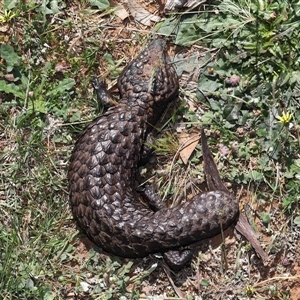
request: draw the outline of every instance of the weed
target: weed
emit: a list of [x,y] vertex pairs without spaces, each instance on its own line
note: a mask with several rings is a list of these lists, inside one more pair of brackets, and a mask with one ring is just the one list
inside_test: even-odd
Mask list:
[[[2,299],[61,299],[65,289],[59,284],[62,280],[75,287],[77,274],[73,272],[69,273],[70,267],[66,268],[65,264],[71,265],[76,262],[72,240],[75,231],[70,228],[70,214],[67,204],[66,171],[67,159],[71,150],[70,142],[74,133],[81,131],[85,123],[83,116],[90,121],[93,111],[85,110],[86,105],[78,95],[77,87],[85,90],[89,80],[83,80],[76,84],[77,77],[81,77],[82,65],[76,69],[73,63],[75,59],[82,62],[89,56],[93,56],[97,50],[87,47],[80,57],[67,52],[67,45],[61,37],[67,30],[71,30],[68,23],[59,21],[58,15],[62,13],[66,5],[64,1],[29,1],[25,3],[17,1],[4,1],[4,10],[1,16],[1,23],[7,23],[1,36],[0,57],[0,97],[1,101],[0,112],[1,119],[0,158],[0,176],[1,180],[0,195],[0,250],[0,290]],[[85,67],[84,72],[89,72],[90,66],[95,63],[94,58]],[[94,101],[91,94],[87,97],[82,93],[84,100]],[[72,107],[75,100],[79,104],[79,108]],[[77,122],[72,126],[66,126],[71,122]]]
[[9,10],[4,10],[4,12],[2,13],[0,13],[0,22],[3,23],[9,23],[16,15],[16,14]]
[[[125,299],[138,299],[142,289],[158,288],[162,281],[156,264],[146,265],[113,257],[109,258],[99,250],[81,251],[76,228],[69,211],[66,175],[69,157],[78,134],[96,114],[96,103],[90,88],[90,81],[96,74],[115,81],[123,66],[129,50],[117,46],[127,44],[133,48],[132,36],[141,43],[143,30],[137,30],[117,21],[107,1],[4,0],[0,13],[0,202],[0,292],[2,299],[64,299],[68,298]],[[203,12],[191,12],[171,15],[161,24],[159,32],[168,35],[172,34],[178,45],[197,44],[208,49],[199,61],[200,74],[194,105],[201,109],[192,113],[187,105],[180,106],[167,122],[188,130],[204,125],[210,132],[210,143],[223,179],[253,191],[256,205],[265,209],[256,214],[267,227],[267,234],[273,234],[270,242],[264,246],[275,254],[283,250],[296,255],[295,239],[299,239],[299,195],[300,191],[299,134],[299,46],[299,2],[275,1],[224,0],[207,4]],[[194,154],[185,166],[177,156],[179,144],[176,132],[162,135],[154,146],[163,170],[154,173],[164,198],[173,198],[176,206],[178,195],[185,196],[186,186],[197,194],[200,189],[194,178],[203,179],[200,147],[195,148]],[[227,295],[229,283],[239,287],[228,292],[250,297],[258,293],[253,274],[256,265],[250,265],[251,249],[240,244],[240,258],[236,263],[236,270],[229,270],[225,275],[221,271],[219,253],[213,252],[214,257],[196,261],[194,269],[199,271],[196,281],[190,276],[187,292],[197,289],[198,295],[207,293],[211,297],[212,289],[220,288],[220,297]],[[264,295],[289,299],[290,292],[280,287],[280,283],[271,285],[266,281]],[[290,216],[284,221],[285,239],[278,226],[283,217],[282,212]],[[178,58],[177,68],[182,74],[186,67]],[[192,94],[182,89],[185,99]],[[167,280],[166,289],[161,289],[164,293],[170,286]],[[283,237],[277,248],[278,237]],[[151,283],[146,281],[153,274]],[[193,65],[199,63],[193,57]],[[228,151],[220,153],[226,146]],[[221,290],[222,283],[226,290]]]
[[[285,173],[281,174],[280,181],[288,180],[284,187],[274,181],[278,176],[276,165],[280,165],[281,170],[287,170],[298,160],[297,153],[299,130],[294,114],[299,108],[299,50],[297,46],[298,32],[296,27],[299,4],[277,1],[262,1],[256,2],[244,0],[238,1],[225,0],[219,3],[207,4],[204,12],[184,14],[179,18],[167,19],[160,28],[159,32],[170,35],[170,27],[176,35],[176,44],[187,45],[194,43],[211,48],[211,55],[206,58],[207,63],[202,67],[202,73],[198,82],[198,95],[199,105],[208,105],[209,109],[201,117],[201,123],[220,133],[222,140],[229,141],[233,139],[237,142],[233,152],[232,168],[228,167],[227,178],[231,181],[247,183],[254,182],[259,183],[264,182],[268,185],[274,187],[280,194],[284,188],[287,194],[294,182],[289,184],[289,178],[285,177]],[[237,161],[243,160],[250,161],[254,156],[259,163],[252,166],[251,174],[242,176],[236,172]],[[289,199],[284,202],[298,203],[289,192]],[[242,131],[242,138],[236,133]]]

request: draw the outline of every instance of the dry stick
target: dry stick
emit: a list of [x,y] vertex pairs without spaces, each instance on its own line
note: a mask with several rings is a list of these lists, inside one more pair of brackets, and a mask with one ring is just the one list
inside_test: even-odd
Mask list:
[[[204,130],[202,128],[201,135],[202,152],[204,164],[204,171],[206,178],[207,183],[209,190],[220,190],[228,192],[227,188],[226,188],[221,179],[215,163],[212,156],[207,144],[207,139]],[[244,215],[240,212],[239,217],[236,226],[235,224],[235,229],[246,238],[254,249],[256,253],[265,263],[268,259],[268,254],[264,251],[256,237],[256,236]]]
[[273,277],[263,281],[257,283],[252,286],[255,288],[262,286],[265,286],[265,284],[273,281],[288,280],[295,281],[293,280],[298,281],[300,281],[300,276],[288,276],[290,277],[276,276],[278,277]]
[[164,271],[166,274],[174,290],[178,297],[179,297],[181,298],[177,300],[185,299],[182,291],[175,285],[173,280],[172,279],[170,274],[170,270],[169,267],[168,267],[163,264],[163,267]]

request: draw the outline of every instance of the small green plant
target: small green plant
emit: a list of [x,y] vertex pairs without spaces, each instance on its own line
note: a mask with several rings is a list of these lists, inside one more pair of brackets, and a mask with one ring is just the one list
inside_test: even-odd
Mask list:
[[[0,277],[1,299],[65,299],[74,297],[88,299],[138,299],[141,293],[157,295],[166,291],[174,296],[170,283],[173,275],[164,278],[163,264],[152,257],[142,260],[129,260],[105,256],[100,249],[87,251],[80,238],[68,206],[68,189],[67,178],[68,161],[76,139],[87,123],[97,115],[90,80],[97,74],[114,81],[120,73],[127,55],[133,56],[136,44],[147,38],[135,22],[132,27],[125,27],[115,15],[107,0],[92,1],[34,0],[23,1],[4,0],[0,15],[1,34],[0,57]],[[190,201],[189,194],[198,194],[204,180],[201,162],[201,146],[197,146],[193,155],[185,165],[178,158],[180,130],[172,130],[172,134],[163,131],[171,121],[179,128],[187,131],[204,126],[210,137],[208,141],[223,179],[232,183],[233,192],[254,191],[258,197],[252,200],[258,215],[268,226],[267,233],[275,233],[271,243],[277,246],[278,228],[287,228],[288,244],[280,240],[280,247],[271,247],[270,253],[288,252],[291,238],[300,225],[299,212],[300,177],[299,148],[300,99],[299,78],[299,3],[292,1],[275,1],[225,0],[206,3],[204,11],[190,11],[172,14],[161,23],[159,31],[165,35],[171,34],[177,44],[188,46],[197,43],[196,53],[187,64],[181,51],[173,61],[180,76],[187,71],[190,75],[195,65],[201,69],[195,92],[182,88],[180,94],[194,109],[182,104],[162,126],[162,136],[153,144],[160,163],[152,169],[160,192],[168,205],[177,205],[181,200]],[[183,289],[205,299],[219,292],[216,298],[224,298],[227,290],[231,296],[254,297],[259,293],[266,298],[273,296],[288,299],[292,292],[282,289],[279,281],[270,288],[267,281],[261,290],[256,284],[261,272],[251,258],[253,250],[249,244],[240,244],[240,256],[238,260],[234,258],[235,244],[230,242],[229,261],[239,261],[233,269],[221,273],[221,258],[213,243],[209,245],[209,252],[201,254],[191,269],[185,269],[189,282]],[[289,216],[282,223],[273,221],[274,216],[285,219],[280,209]],[[299,256],[296,249],[293,253],[295,260]]]
[[[198,83],[198,98],[199,104],[207,108],[201,118],[201,123],[220,133],[220,142],[232,150],[230,170],[224,172],[228,180],[246,184],[253,183],[259,184],[264,183],[280,194],[284,190],[288,192],[294,183],[289,182],[289,177],[282,178],[281,182],[287,180],[285,186],[278,184],[278,164],[285,171],[298,159],[295,155],[298,143],[294,136],[299,136],[299,129],[295,126],[300,118],[294,114],[299,108],[300,93],[299,88],[300,83],[298,37],[297,21],[300,7],[299,3],[276,1],[253,1],[245,0],[237,1],[227,0],[207,5],[204,12],[184,14],[167,20],[161,25],[159,32],[166,34],[176,34],[176,44],[183,45],[197,44],[214,50],[209,51],[201,61],[203,63]],[[241,172],[236,172],[241,166],[241,161],[250,162],[255,156],[257,163],[251,166],[251,171],[245,170]],[[298,201],[296,196],[289,195],[284,201],[284,206]],[[235,144],[234,149],[228,143],[233,140]],[[243,132],[242,137],[236,132]]]
[[[67,50],[69,46],[64,39],[72,37],[72,29],[65,20],[58,18],[52,24],[53,16],[59,14],[65,6],[65,1],[28,1],[24,2],[4,0],[4,9],[0,17],[0,24],[9,22],[9,34],[1,33],[1,39],[0,54],[0,120],[1,131],[0,176],[1,180],[0,189],[0,290],[2,299],[62,299],[66,289],[58,283],[62,281],[74,289],[78,275],[70,270],[70,266],[77,263],[78,258],[74,256],[73,237],[76,231],[72,226],[70,212],[67,206],[67,193],[66,170],[69,154],[73,145],[72,136],[86,125],[82,116],[88,120],[92,119],[93,109],[87,109],[87,101],[93,103],[92,94],[86,94],[87,87],[94,71],[84,63],[90,44],[85,46],[86,53],[75,54]],[[74,61],[81,61],[80,67],[76,68]]]
[[269,213],[261,212],[260,215],[260,217],[263,223],[267,225],[271,222],[271,217]]
[[165,137],[163,137],[156,139],[154,144],[149,144],[149,146],[152,146],[155,151],[156,154],[159,155],[163,155],[167,154],[172,155],[176,155],[177,152],[179,147],[179,144],[176,138],[173,134],[167,133]]
[[9,10],[4,10],[3,14],[1,11],[0,14],[0,22],[3,23],[9,23],[16,15],[16,14]]
[[94,294],[105,299],[114,299],[118,298],[126,293],[125,286],[129,283],[130,279],[128,275],[133,264],[132,262],[122,265],[117,258],[112,259],[108,258],[104,260],[99,259],[99,254],[92,249],[89,252],[89,257],[81,266],[82,273],[90,272],[90,277],[84,276],[81,278],[79,284],[77,288],[78,292],[87,292],[88,290]]
[[249,297],[253,297],[255,294],[255,288],[251,286],[246,286],[245,290],[245,294]]

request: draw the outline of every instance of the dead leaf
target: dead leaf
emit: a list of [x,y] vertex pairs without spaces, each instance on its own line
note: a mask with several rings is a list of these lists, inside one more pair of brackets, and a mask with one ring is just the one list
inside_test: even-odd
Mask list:
[[129,17],[129,13],[128,13],[123,5],[119,4],[114,1],[110,1],[111,6],[115,7],[115,9],[114,14],[118,16],[121,20],[124,20]]
[[4,77],[7,81],[12,82],[13,82],[15,78],[13,74],[11,73],[7,74],[5,74]]
[[183,147],[181,151],[179,153],[181,158],[185,165],[187,163],[189,159],[196,147],[199,142],[200,137],[199,134],[197,134],[192,136],[188,135],[183,135],[179,136],[179,141],[182,143]]
[[151,25],[151,21],[154,22],[158,22],[162,19],[161,18],[150,13],[134,1],[128,1],[127,4],[129,11],[133,18],[144,25],[149,26]]
[[63,73],[68,71],[71,69],[63,62],[58,62],[55,66],[55,71],[58,72],[59,72]]
[[242,213],[240,213],[238,221],[235,227],[235,229],[245,237],[249,242],[254,249],[257,255],[262,259],[263,263],[267,263],[268,261],[268,254],[264,251],[253,230],[246,218]]
[[8,31],[9,30],[9,26],[10,25],[6,24],[2,26],[0,26],[0,32],[4,32],[3,33]]

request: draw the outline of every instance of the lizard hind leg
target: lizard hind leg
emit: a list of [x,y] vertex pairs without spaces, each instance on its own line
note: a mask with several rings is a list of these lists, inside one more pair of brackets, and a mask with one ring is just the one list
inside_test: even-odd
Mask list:
[[[169,267],[174,271],[178,271],[184,267],[192,260],[193,254],[191,250],[186,248],[185,249],[175,250],[169,250],[165,252],[164,252],[163,256],[164,260]],[[165,204],[157,193],[154,186],[150,184],[148,184],[145,188],[143,195],[147,202],[150,208],[156,211],[166,208]]]

